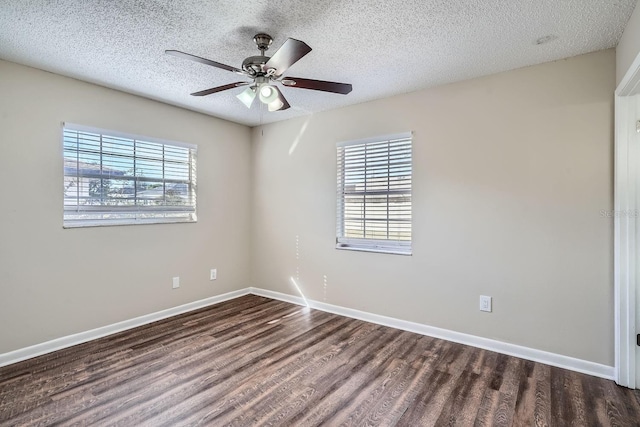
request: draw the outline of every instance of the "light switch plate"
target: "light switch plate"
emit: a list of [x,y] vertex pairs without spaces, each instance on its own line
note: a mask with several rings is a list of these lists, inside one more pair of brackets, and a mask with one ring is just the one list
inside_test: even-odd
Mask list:
[[481,295],[480,298],[480,311],[489,312],[493,311],[492,310],[492,297],[488,296],[485,296]]

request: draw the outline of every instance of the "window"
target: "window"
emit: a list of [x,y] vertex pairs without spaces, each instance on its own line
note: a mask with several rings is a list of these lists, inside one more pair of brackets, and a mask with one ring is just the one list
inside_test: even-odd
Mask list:
[[70,124],[65,124],[63,130],[64,174],[64,228],[75,227],[130,224],[179,222],[196,222],[196,146],[144,137],[133,136],[111,131]]
[[390,136],[337,144],[337,230],[336,247],[340,249],[349,249],[411,255],[411,220],[412,144],[411,133]]

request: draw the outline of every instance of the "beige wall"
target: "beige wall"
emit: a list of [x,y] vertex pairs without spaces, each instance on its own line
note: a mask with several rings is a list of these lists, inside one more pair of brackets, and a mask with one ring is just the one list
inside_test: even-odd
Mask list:
[[640,7],[636,4],[634,11],[626,26],[622,37],[616,49],[616,86],[620,83],[625,74],[628,70],[633,62],[640,52]]
[[[601,211],[612,209],[612,129],[615,53],[610,50],[290,120],[250,130],[241,126],[163,104],[0,60],[0,182],[4,183],[0,215],[0,353],[16,349],[252,285],[296,295],[288,278],[296,276],[307,298],[613,365],[612,220],[601,217]],[[63,121],[198,144],[198,223],[62,230],[62,163],[60,129]],[[414,255],[410,257],[335,250],[335,142],[414,130]],[[478,312],[479,294],[494,296],[494,313]],[[171,276],[181,276],[182,288],[171,290]],[[207,270],[217,266],[219,279],[210,283]]]
[[[288,278],[299,276],[299,284],[307,298],[526,346],[613,366],[613,323],[612,220],[601,217],[601,210],[612,210],[613,93],[615,82],[615,51],[609,50],[326,112],[256,128],[253,133],[252,285],[296,295]],[[412,257],[335,250],[336,142],[410,130],[414,131],[413,252]],[[478,308],[480,294],[493,296],[494,313],[481,313]]]
[[[0,182],[3,188],[0,215],[0,353],[5,352],[248,286],[250,175],[250,130],[246,127],[123,93],[0,60]],[[69,229],[62,229],[62,172],[61,125],[63,121],[190,143],[198,144],[198,222],[194,224],[175,224]],[[208,276],[211,267],[218,267],[218,280],[210,283]],[[173,290],[170,283],[173,276],[181,276],[181,288]]]

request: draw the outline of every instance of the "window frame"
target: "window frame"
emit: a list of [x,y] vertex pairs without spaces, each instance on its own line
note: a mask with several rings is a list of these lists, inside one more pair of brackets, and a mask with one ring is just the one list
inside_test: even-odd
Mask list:
[[[63,171],[63,180],[65,184],[65,193],[63,193],[63,228],[68,229],[76,228],[133,225],[182,223],[197,223],[197,145],[187,143],[128,133],[67,122],[63,122],[61,129],[61,140]],[[72,151],[66,148],[65,141],[65,135],[66,131],[99,135],[101,140],[105,137],[117,139],[131,140],[133,144],[162,145],[162,178],[147,178],[140,179],[135,169],[135,164],[144,156],[136,156],[134,147],[133,156],[122,155],[122,159],[131,159],[134,164],[134,170],[132,175],[117,175],[122,176],[121,180],[132,181],[136,189],[134,198],[129,199],[134,201],[134,205],[125,205],[121,206],[100,204],[92,205],[66,204],[66,181],[68,177],[75,176],[77,180],[81,178],[90,179],[92,174],[82,174],[79,169],[79,164],[75,162],[77,170],[76,175],[67,174],[65,152]],[[186,184],[189,203],[180,208],[176,205],[138,205],[137,186],[139,182],[157,183],[162,182],[163,186],[162,193],[166,204],[167,191],[166,183],[170,182],[176,185]],[[172,147],[187,150],[188,158],[188,178],[185,183],[178,179],[165,178],[165,167],[170,162],[165,157],[165,147]],[[75,219],[66,216],[80,213],[91,215],[129,214],[129,218]],[[96,173],[97,179],[105,179],[102,163],[102,157],[106,153],[101,147],[99,151],[93,151],[101,157],[100,171]],[[76,162],[79,162],[79,149],[77,145],[74,150],[77,154]],[[107,179],[119,179],[116,177]]]
[[[336,249],[403,255],[412,255],[413,231],[413,204],[412,200],[413,180],[413,132],[408,132],[341,142],[336,144],[336,163],[337,167],[336,176],[337,184],[336,215]],[[411,216],[410,221],[410,236],[409,240],[362,238],[345,237],[345,157],[340,150],[350,146],[362,146],[385,143],[390,144],[395,141],[408,140],[411,156],[409,177],[411,181],[410,188],[407,192],[410,198],[410,205],[408,211]],[[394,194],[392,189],[387,188],[386,195]],[[389,223],[389,214],[387,213],[386,222]],[[385,173],[389,174],[389,165]],[[378,195],[383,191],[377,190]]]

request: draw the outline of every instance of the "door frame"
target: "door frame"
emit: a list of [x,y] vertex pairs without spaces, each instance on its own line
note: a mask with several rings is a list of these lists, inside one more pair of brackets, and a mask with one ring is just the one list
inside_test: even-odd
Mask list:
[[640,203],[637,192],[640,187],[638,183],[640,176],[640,145],[635,123],[640,117],[637,99],[632,96],[640,94],[640,53],[634,61],[615,91],[614,209],[614,236],[615,336],[615,381],[620,385],[632,388],[639,386],[636,382],[636,315],[636,295],[640,270],[639,252],[637,248],[639,243],[637,225]]

